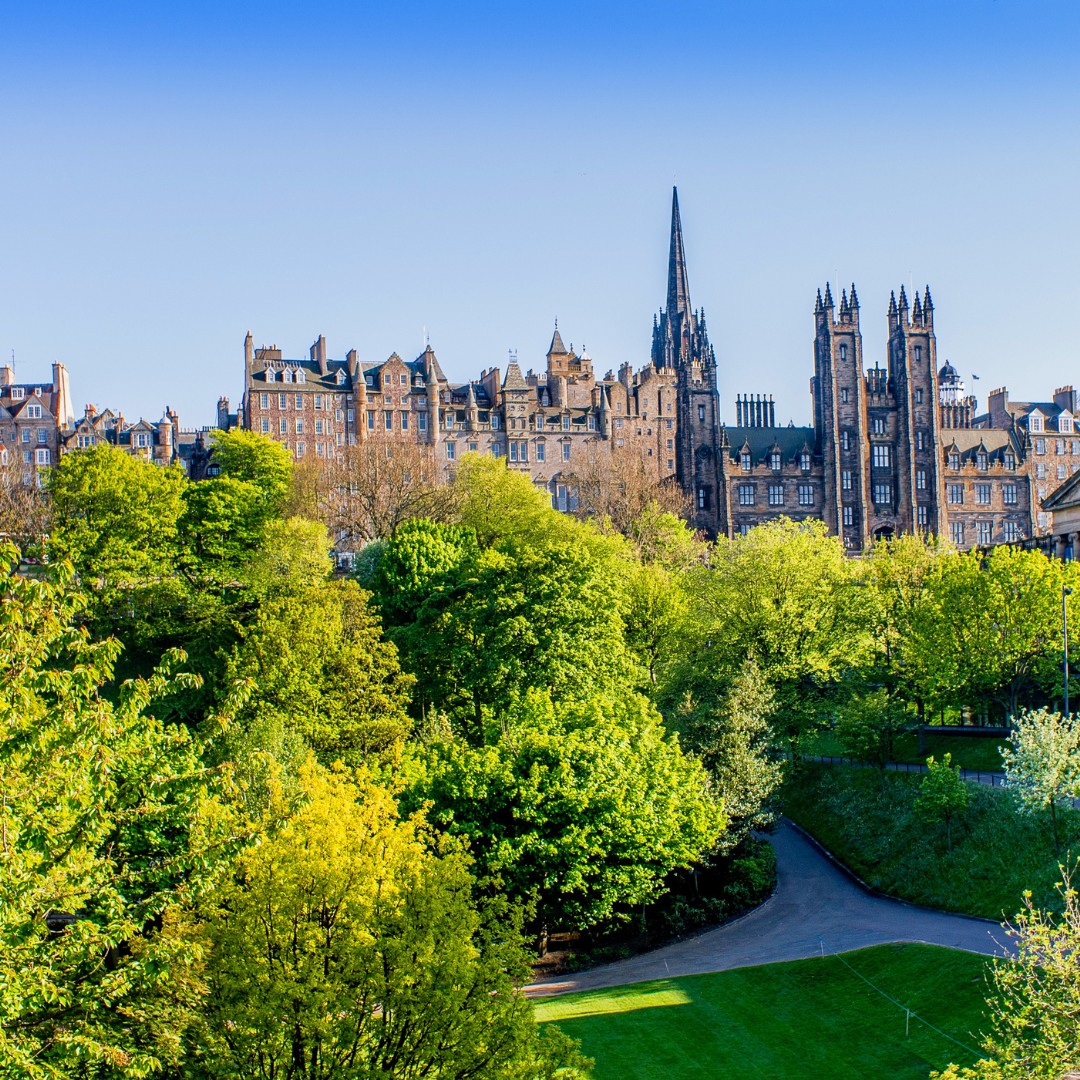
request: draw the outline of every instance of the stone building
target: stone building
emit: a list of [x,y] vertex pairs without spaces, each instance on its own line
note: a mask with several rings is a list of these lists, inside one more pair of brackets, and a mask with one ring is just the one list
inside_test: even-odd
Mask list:
[[60,450],[60,431],[74,423],[68,374],[64,364],[55,363],[52,367],[52,382],[16,383],[14,368],[9,365],[0,366],[0,466],[28,468],[48,467],[57,461]]

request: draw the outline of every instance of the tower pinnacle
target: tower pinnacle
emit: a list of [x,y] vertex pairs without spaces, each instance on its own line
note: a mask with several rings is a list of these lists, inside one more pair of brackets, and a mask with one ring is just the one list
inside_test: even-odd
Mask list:
[[690,303],[687,270],[678,199],[677,188],[673,187],[671,230],[667,300],[667,315],[670,320],[676,315],[688,316],[690,311]]

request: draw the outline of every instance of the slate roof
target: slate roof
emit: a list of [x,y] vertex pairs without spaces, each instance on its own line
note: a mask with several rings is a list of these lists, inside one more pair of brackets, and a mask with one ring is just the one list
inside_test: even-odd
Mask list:
[[740,453],[748,445],[754,462],[762,461],[774,447],[778,445],[784,461],[790,460],[805,449],[814,452],[815,442],[815,432],[813,427],[725,427],[732,460],[737,461]]

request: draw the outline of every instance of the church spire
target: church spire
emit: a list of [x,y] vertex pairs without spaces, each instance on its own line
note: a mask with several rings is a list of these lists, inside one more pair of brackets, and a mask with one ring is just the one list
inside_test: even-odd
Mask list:
[[687,270],[677,192],[677,187],[673,187],[673,191],[667,303],[667,316],[670,321],[678,314],[690,315],[690,303]]

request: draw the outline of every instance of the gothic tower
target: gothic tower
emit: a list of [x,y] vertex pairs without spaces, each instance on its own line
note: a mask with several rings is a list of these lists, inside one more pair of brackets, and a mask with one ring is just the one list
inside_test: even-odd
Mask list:
[[713,536],[726,527],[719,451],[720,439],[720,408],[716,380],[715,353],[708,339],[703,311],[693,312],[690,302],[686,261],[677,193],[673,187],[671,231],[666,309],[654,321],[651,364],[655,370],[674,370],[677,378],[676,478],[693,500],[692,523]]

